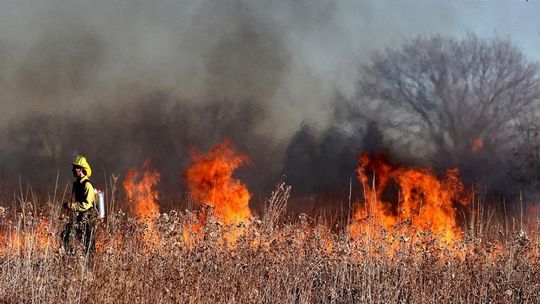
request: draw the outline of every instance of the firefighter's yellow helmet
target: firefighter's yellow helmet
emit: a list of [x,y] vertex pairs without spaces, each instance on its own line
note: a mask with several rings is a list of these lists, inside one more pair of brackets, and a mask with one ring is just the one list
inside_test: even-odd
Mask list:
[[84,156],[83,156],[80,155],[75,157],[72,164],[76,166],[83,167],[81,168],[85,169],[87,176],[90,177],[92,173],[91,167]]

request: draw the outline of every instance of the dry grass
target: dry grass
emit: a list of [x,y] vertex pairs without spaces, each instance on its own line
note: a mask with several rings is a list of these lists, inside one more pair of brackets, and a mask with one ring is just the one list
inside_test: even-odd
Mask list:
[[[72,256],[64,254],[60,248],[58,236],[67,218],[61,218],[58,204],[50,203],[50,208],[37,215],[33,208],[26,208],[24,213],[12,214],[8,209],[2,213],[1,232],[5,239],[1,241],[0,268],[0,303],[538,303],[540,296],[540,247],[536,234],[517,231],[502,241],[486,240],[469,234],[464,239],[450,246],[438,243],[437,239],[425,233],[416,234],[414,238],[381,236],[375,240],[370,236],[349,236],[346,232],[334,233],[302,216],[293,222],[278,221],[278,215],[283,213],[283,201],[288,194],[275,194],[274,205],[270,202],[267,214],[261,220],[254,218],[244,227],[234,246],[229,245],[223,236],[230,228],[208,220],[200,233],[189,233],[189,223],[197,223],[197,214],[188,212],[161,214],[151,231],[143,222],[118,211],[99,227],[97,253],[91,258],[81,253]],[[186,235],[191,239],[191,245],[186,242]]]

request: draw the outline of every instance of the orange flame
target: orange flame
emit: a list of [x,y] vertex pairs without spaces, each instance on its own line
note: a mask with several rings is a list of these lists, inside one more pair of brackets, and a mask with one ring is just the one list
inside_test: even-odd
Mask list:
[[44,219],[39,219],[39,221],[34,222],[30,231],[20,231],[13,227],[0,233],[0,255],[13,254],[19,254],[24,252],[27,250],[33,250],[40,249],[42,250],[56,246],[57,240],[49,236],[50,223]]
[[[464,187],[459,179],[457,169],[447,171],[446,175],[443,179],[439,179],[428,169],[413,169],[390,165],[382,154],[372,159],[366,154],[362,154],[359,158],[358,177],[364,188],[365,200],[365,208],[355,208],[354,221],[350,231],[354,234],[366,232],[366,221],[372,216],[375,223],[390,232],[394,231],[399,224],[409,223],[414,230],[429,232],[434,236],[445,241],[453,241],[461,238],[461,230],[456,220],[455,204],[467,205],[467,201],[463,197]],[[391,180],[399,189],[399,195],[394,203],[383,201],[382,195]]]
[[197,152],[193,151],[192,158],[194,162],[187,170],[185,175],[189,192],[193,195],[198,204],[205,204],[214,208],[213,215],[224,224],[238,224],[245,221],[250,217],[251,213],[248,205],[251,195],[245,184],[236,179],[232,176],[234,171],[239,167],[249,161],[248,157],[238,153],[232,148],[229,141],[225,140],[220,144],[214,147],[206,154],[202,155]]
[[477,138],[473,141],[472,146],[472,151],[475,152],[479,151],[480,150],[484,147],[484,140],[481,138]]
[[140,220],[150,221],[157,218],[159,210],[159,205],[156,203],[160,196],[155,188],[160,181],[160,174],[150,168],[149,162],[148,160],[143,163],[143,171],[142,176],[136,168],[133,168],[128,171],[122,185],[129,200],[133,204],[130,204],[130,209]]

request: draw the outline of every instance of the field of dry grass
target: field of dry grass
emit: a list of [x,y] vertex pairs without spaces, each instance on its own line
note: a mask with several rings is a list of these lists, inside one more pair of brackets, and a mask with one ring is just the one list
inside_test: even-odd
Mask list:
[[[384,230],[362,235],[350,235],[346,229],[336,233],[306,216],[283,221],[284,197],[275,197],[263,218],[252,217],[245,225],[227,227],[208,218],[202,223],[199,212],[164,213],[150,222],[117,211],[99,226],[96,255],[89,257],[80,251],[74,255],[66,255],[60,247],[59,235],[67,219],[61,215],[59,204],[51,203],[39,213],[29,205],[23,213],[8,209],[1,210],[0,303],[538,303],[540,298],[540,245],[536,231],[517,230],[506,232],[507,238],[490,239],[484,234],[465,233],[463,239],[451,244],[444,243],[428,233],[417,232],[406,235],[389,235]],[[498,229],[493,223],[490,229]]]

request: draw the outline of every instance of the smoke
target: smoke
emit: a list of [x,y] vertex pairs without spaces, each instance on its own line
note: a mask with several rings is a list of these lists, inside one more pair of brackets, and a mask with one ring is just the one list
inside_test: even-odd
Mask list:
[[345,100],[355,97],[360,66],[373,51],[400,43],[404,37],[442,32],[459,34],[462,28],[457,19],[457,4],[441,3],[420,0],[414,3],[353,1],[331,2],[319,0],[244,1],[240,0],[210,1],[183,0],[179,1],[80,1],[50,0],[37,2],[23,1],[0,3],[0,25],[4,30],[0,35],[0,131],[0,179],[18,185],[18,177],[49,190],[58,171],[61,181],[70,179],[70,160],[74,153],[86,154],[94,167],[96,183],[105,183],[104,176],[113,172],[119,174],[149,158],[152,166],[161,173],[165,192],[180,195],[183,190],[182,172],[190,161],[188,152],[193,146],[203,151],[229,137],[238,150],[249,155],[253,161],[239,172],[254,193],[267,193],[279,180],[286,179],[300,197],[319,192],[346,195],[356,166],[356,155],[365,150],[393,149],[385,140],[379,125]]
[[[53,187],[56,173],[60,172],[61,181],[70,178],[70,161],[73,154],[82,153],[87,155],[94,170],[93,178],[98,186],[104,187],[105,179],[111,173],[122,174],[134,166],[141,166],[145,160],[150,160],[150,166],[162,174],[162,184],[160,189],[166,195],[164,199],[178,198],[184,191],[182,175],[190,161],[189,152],[194,146],[204,150],[218,143],[224,138],[230,138],[238,149],[250,155],[254,166],[268,166],[267,162],[278,162],[272,155],[273,148],[268,139],[251,131],[262,116],[262,112],[257,105],[248,101],[236,103],[231,103],[220,100],[199,105],[179,102],[163,93],[156,93],[131,102],[132,108],[124,110],[103,104],[96,105],[86,118],[67,114],[44,115],[40,114],[31,115],[10,125],[5,131],[4,140],[9,143],[0,155],[3,166],[3,181],[17,182],[18,175],[22,175],[26,181],[35,182],[38,186]],[[259,190],[262,185],[260,178],[255,177],[251,179],[254,190]]]
[[[453,22],[453,9],[439,10],[421,23],[417,18],[395,18],[393,4],[376,4],[353,1],[334,3],[323,1],[243,1],[239,0],[215,1],[110,1],[100,0],[91,2],[81,1],[47,0],[37,4],[30,1],[0,4],[0,24],[4,30],[0,36],[0,73],[3,111],[0,115],[0,127],[31,112],[48,113],[69,112],[79,114],[96,103],[128,103],[136,97],[155,91],[163,91],[181,98],[183,102],[200,103],[219,98],[234,101],[249,99],[261,105],[269,116],[257,126],[258,131],[282,139],[288,137],[299,122],[308,118],[322,126],[328,122],[328,104],[338,90],[348,94],[354,93],[357,64],[370,52],[426,26],[423,22],[436,22],[438,30],[447,30]],[[414,7],[402,5],[401,14],[416,15]],[[422,2],[426,10],[440,6]]]
[[[498,196],[509,198],[520,193],[524,186],[529,186],[538,176],[524,167],[538,168],[538,154],[537,124],[533,122],[540,100],[539,82],[539,64],[524,60],[524,56],[510,41],[497,38],[479,39],[473,33],[457,42],[454,38],[436,36],[426,39],[420,38],[404,44],[399,49],[390,49],[373,57],[372,63],[364,66],[357,97],[335,103],[333,125],[319,134],[315,134],[308,125],[303,125],[293,138],[287,154],[286,171],[293,183],[305,176],[309,176],[302,188],[306,193],[336,193],[331,187],[347,179],[354,168],[354,154],[348,153],[347,148],[354,147],[356,151],[387,151],[394,161],[407,166],[418,166],[430,168],[442,176],[447,169],[458,168],[468,186],[482,185],[481,192],[487,191],[491,201]],[[480,78],[471,75],[483,74],[482,66],[497,71],[491,74],[484,73]],[[500,70],[509,71],[510,77],[501,77]],[[512,59],[504,61],[501,57]]]
[[358,155],[362,152],[379,152],[390,151],[383,139],[383,135],[379,123],[366,117],[363,110],[350,100],[342,97],[336,97],[333,107],[333,113],[328,127],[321,131],[316,131],[308,124],[302,124],[290,141],[286,151],[284,170],[285,180],[294,187],[293,198],[306,208],[316,208],[323,204],[327,207],[344,206],[348,200],[355,199],[362,196],[356,173]]
[[[139,165],[147,157],[163,175],[164,187],[180,188],[182,171],[189,159],[187,151],[193,147],[206,149],[227,137],[232,139],[238,147],[253,156],[255,165],[259,157],[272,161],[265,151],[271,152],[274,138],[269,137],[261,122],[273,119],[267,115],[291,60],[290,53],[275,21],[265,18],[241,1],[213,2],[215,1],[170,3],[164,1],[150,4],[143,2],[121,1],[114,5],[107,1],[95,2],[91,6],[82,2],[50,1],[47,5],[6,7],[12,14],[4,23],[15,30],[0,36],[2,100],[0,154],[3,181],[16,183],[19,176],[38,185],[50,183],[59,169],[63,178],[69,178],[69,162],[74,153],[87,154],[92,164],[110,172],[122,173],[129,167]],[[21,18],[27,20],[29,25],[17,22]]]

